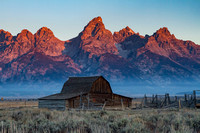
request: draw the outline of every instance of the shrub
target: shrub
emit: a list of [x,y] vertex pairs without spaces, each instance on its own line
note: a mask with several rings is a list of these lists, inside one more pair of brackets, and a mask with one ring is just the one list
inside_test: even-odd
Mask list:
[[177,111],[159,110],[150,110],[120,111],[58,111],[54,111],[43,109],[11,109],[9,110],[0,110],[0,131],[9,132],[26,132],[24,133],[32,132],[36,132],[40,133],[47,132],[79,132],[79,130],[83,130],[88,133],[93,132],[101,132],[124,133],[140,133],[140,132],[144,133],[159,132],[163,133],[172,132],[180,133],[185,132],[200,132],[200,118],[199,111],[195,110],[181,110]]

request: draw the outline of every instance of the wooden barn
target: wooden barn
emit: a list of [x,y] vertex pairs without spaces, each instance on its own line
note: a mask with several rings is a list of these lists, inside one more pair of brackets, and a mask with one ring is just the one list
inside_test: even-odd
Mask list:
[[38,104],[39,108],[47,108],[52,109],[63,110],[71,108],[82,109],[101,109],[107,107],[118,107],[122,108],[126,107],[130,107],[132,99],[132,98],[116,94],[113,93],[110,85],[108,81],[102,76],[95,76],[93,77],[69,77],[69,78],[64,84],[62,89],[60,93],[40,98],[39,97],[39,102]]

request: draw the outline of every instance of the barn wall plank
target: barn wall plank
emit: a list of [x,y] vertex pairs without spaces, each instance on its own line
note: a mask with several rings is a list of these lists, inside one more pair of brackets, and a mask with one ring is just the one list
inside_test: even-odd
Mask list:
[[45,108],[52,109],[61,110],[65,110],[66,102],[65,100],[39,100],[38,105],[39,108]]

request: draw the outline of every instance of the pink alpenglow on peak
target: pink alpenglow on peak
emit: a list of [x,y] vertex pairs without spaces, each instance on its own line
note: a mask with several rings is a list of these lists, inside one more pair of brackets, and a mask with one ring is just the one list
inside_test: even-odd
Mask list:
[[126,38],[135,34],[135,32],[127,26],[127,27],[124,28],[118,32],[114,32],[113,36],[115,41],[118,43],[119,43],[125,40]]
[[[84,27],[84,29],[77,37],[73,39],[68,43],[66,41],[66,49],[65,53],[71,55],[71,56],[75,56],[77,54],[81,54],[80,52],[78,53],[76,52],[81,50],[81,51],[89,53],[89,57],[92,58],[92,56],[99,56],[103,54],[109,53],[116,54],[118,53],[117,48],[116,48],[112,33],[108,30],[105,27],[102,21],[102,19],[101,17],[97,17],[93,19]],[[73,51],[69,50],[72,49],[73,49]]]
[[67,41],[62,41],[57,38],[49,28],[45,27],[40,28],[34,35],[26,29],[21,31],[17,36],[13,36],[8,32],[0,29],[0,82],[3,82],[19,80],[29,80],[27,81],[36,80],[40,81],[57,80],[61,80],[73,75],[103,75],[108,78],[120,79],[136,79],[162,81],[173,79],[182,80],[183,78],[192,79],[197,79],[200,81],[199,74],[200,76],[200,46],[191,41],[185,41],[177,39],[174,35],[169,32],[168,28],[164,27],[159,29],[152,35],[142,36],[135,32],[128,26],[112,34],[105,26],[100,16],[92,19],[76,37]]

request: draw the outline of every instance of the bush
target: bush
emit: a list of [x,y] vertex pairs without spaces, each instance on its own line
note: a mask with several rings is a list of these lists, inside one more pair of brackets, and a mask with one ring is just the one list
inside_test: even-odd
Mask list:
[[9,132],[36,132],[40,133],[47,132],[79,132],[79,130],[83,130],[88,133],[93,132],[101,132],[124,133],[141,133],[139,132],[145,133],[162,132],[160,133],[175,132],[179,133],[184,132],[200,132],[200,116],[198,110],[183,110],[177,111],[159,110],[159,114],[157,110],[151,110],[121,111],[74,111],[63,111],[65,112],[58,111],[54,111],[43,109],[17,109],[13,110],[0,110],[1,117],[0,118],[0,131]]
[[147,133],[151,132],[144,124],[136,122],[133,123],[132,122],[130,127],[127,127],[122,130],[123,133]]

